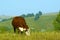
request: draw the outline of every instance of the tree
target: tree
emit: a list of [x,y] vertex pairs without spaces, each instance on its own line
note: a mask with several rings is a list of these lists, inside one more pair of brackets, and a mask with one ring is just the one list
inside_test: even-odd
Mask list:
[[60,23],[60,10],[59,13],[56,19],[56,21]]
[[56,18],[53,24],[54,24],[54,28],[57,32],[58,31],[60,30],[60,10],[59,13]]
[[26,15],[24,14],[20,15],[23,17],[26,17]]
[[40,15],[42,15],[42,12],[40,11],[37,13]]
[[36,14],[34,20],[38,20],[39,18],[39,14]]
[[33,12],[32,14],[27,14],[26,17],[33,17],[34,16]]
[[39,18],[42,14],[42,12],[40,10],[35,16],[34,20],[38,20]]

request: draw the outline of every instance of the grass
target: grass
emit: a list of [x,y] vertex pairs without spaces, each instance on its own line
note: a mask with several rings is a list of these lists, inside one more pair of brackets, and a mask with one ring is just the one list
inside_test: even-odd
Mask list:
[[3,33],[1,34],[0,32],[0,40],[60,40],[60,32],[39,32],[37,33],[36,31],[35,33],[31,33],[31,35],[29,36],[17,34],[11,33]]
[[32,17],[28,18],[30,17],[26,18],[26,21],[29,27],[31,27],[35,29],[37,29],[37,31],[41,31],[43,29],[47,31],[50,31],[54,29],[53,26],[54,28],[53,24],[53,20],[54,21],[57,15],[53,14],[55,15],[50,14],[52,15],[44,15],[40,16],[40,18],[36,21],[34,21],[34,17]]

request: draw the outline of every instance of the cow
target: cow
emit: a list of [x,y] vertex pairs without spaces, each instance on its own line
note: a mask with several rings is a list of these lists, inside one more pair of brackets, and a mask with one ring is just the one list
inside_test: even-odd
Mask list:
[[23,33],[24,30],[26,35],[30,35],[30,29],[26,23],[25,19],[24,18],[20,16],[15,16],[17,17],[13,17],[12,24],[12,25],[14,29],[14,33],[16,33],[16,29],[17,29],[19,34],[19,32]]

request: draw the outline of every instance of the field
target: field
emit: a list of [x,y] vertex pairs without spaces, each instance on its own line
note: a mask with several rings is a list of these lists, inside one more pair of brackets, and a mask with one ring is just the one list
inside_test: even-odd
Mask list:
[[35,33],[31,33],[31,35],[29,36],[17,34],[11,33],[4,33],[0,34],[0,40],[60,40],[60,31],[59,33],[57,32],[39,32],[37,33],[36,31]]
[[14,34],[13,31],[13,29],[11,23],[12,19],[7,20],[2,22],[0,22],[0,40],[60,40],[60,32],[55,32],[54,29],[53,22],[55,19],[57,15],[58,14],[45,14],[41,16],[40,17],[39,19],[35,21],[34,18],[35,17],[26,17],[25,19],[28,26],[30,27],[31,31],[31,35],[29,36],[27,36],[23,34],[22,35],[20,34],[16,34],[18,33]]

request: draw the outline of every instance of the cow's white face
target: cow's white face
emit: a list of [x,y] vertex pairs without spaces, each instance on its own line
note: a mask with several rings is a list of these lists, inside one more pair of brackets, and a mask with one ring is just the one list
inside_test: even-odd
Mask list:
[[[27,35],[29,36],[30,34],[30,29],[29,29],[25,32],[26,34]],[[19,27],[20,32],[21,31],[24,31],[27,30],[21,27]]]
[[18,28],[20,29],[18,30],[23,31],[23,28],[21,27]]

